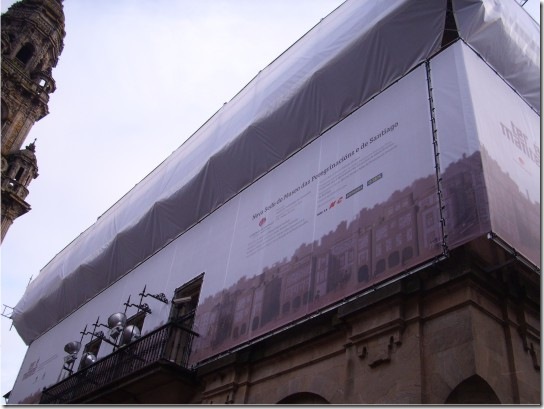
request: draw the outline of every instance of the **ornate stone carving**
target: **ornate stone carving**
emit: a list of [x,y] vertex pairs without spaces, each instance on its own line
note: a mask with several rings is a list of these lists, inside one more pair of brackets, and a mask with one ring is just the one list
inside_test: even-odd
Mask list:
[[63,48],[64,28],[64,17],[61,0],[23,0],[12,5],[1,17],[2,43],[2,109],[7,112],[2,117],[2,229],[1,233],[2,241],[13,220],[30,210],[30,205],[24,201],[28,193],[28,185],[32,179],[38,176],[37,163],[32,143],[25,150],[21,148],[34,123],[48,114],[49,93],[54,92],[56,85],[52,75],[52,69],[56,64]]

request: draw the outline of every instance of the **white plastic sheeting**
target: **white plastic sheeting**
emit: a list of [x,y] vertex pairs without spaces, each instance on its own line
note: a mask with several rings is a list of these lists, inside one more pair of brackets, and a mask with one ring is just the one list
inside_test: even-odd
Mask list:
[[430,70],[433,87],[433,98],[440,156],[441,187],[446,214],[447,245],[452,249],[492,231],[529,262],[540,268],[541,245],[540,234],[540,143],[539,138],[540,116],[526,103],[471,49],[462,42],[458,42],[431,60]]
[[540,112],[540,26],[513,0],[453,0],[453,8],[460,36],[508,83],[538,112]]
[[540,217],[540,116],[527,104],[471,50],[463,42],[458,42],[432,60],[431,69],[433,88],[433,99],[436,108],[435,115],[440,151],[440,164],[444,205],[450,214],[461,213],[463,217],[453,220],[447,220],[448,232],[448,246],[452,248],[491,231],[535,266],[540,267],[541,246],[539,221]]
[[[28,344],[108,286],[288,157],[439,50],[446,16],[446,0],[389,0],[380,2],[355,0],[344,3],[264,70],[165,161],[53,259],[30,285],[12,315],[14,325],[22,338]],[[465,12],[462,18],[470,19],[473,7],[462,8]]]

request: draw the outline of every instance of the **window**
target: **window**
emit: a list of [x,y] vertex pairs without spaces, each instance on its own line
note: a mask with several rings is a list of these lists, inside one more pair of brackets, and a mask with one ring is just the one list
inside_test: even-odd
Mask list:
[[358,271],[358,281],[361,282],[368,282],[369,278],[369,270],[368,265],[364,264],[366,265],[361,266]]
[[284,314],[288,314],[290,312],[291,306],[290,302],[288,301],[284,303],[282,307],[282,313]]
[[353,248],[352,248],[348,250],[347,255],[347,262],[348,264],[352,264],[354,259],[354,252]]
[[174,296],[172,302],[172,306],[169,321],[177,321],[187,327],[192,328],[193,321],[192,320],[194,313],[198,304],[201,286],[202,285],[204,273],[202,274],[182,286],[177,288],[174,292]]
[[79,367],[79,370],[83,369],[88,366],[95,362],[96,362],[98,354],[102,341],[100,338],[96,338],[87,343],[83,351],[82,356]]
[[404,262],[413,257],[413,251],[412,247],[408,246],[410,247],[405,247],[402,252],[402,261]]
[[305,291],[303,294],[303,300],[302,298],[303,305],[305,305],[309,302],[310,296],[310,295],[309,291]]
[[[141,336],[143,326],[146,315],[146,311],[140,311],[128,319],[127,318],[127,323],[125,329],[123,333],[122,343],[127,344],[133,341]],[[130,335],[130,339],[126,338]],[[133,328],[131,332],[130,328]]]
[[[180,365],[187,363],[191,350],[191,338],[187,329],[192,330],[194,322],[194,313],[198,304],[204,273],[203,273],[175,290],[170,313],[169,321],[176,324],[172,329],[172,333],[168,342],[166,355],[167,359]],[[234,336],[238,336],[238,328]],[[245,327],[242,332],[245,332]]]
[[3,129],[5,123],[8,121],[9,116],[9,112],[8,107],[4,100],[2,100],[1,103],[1,108],[0,112],[1,116],[1,125]]
[[293,309],[295,310],[299,308],[301,304],[301,298],[302,297],[298,296],[293,300]]
[[383,273],[385,270],[386,265],[385,260],[386,259],[380,259],[376,264],[376,273],[377,275]]
[[26,43],[19,51],[16,56],[16,58],[24,64],[26,65],[29,62],[33,55],[35,50],[33,45],[29,43]]
[[254,330],[258,329],[260,321],[259,317],[257,316],[253,318],[252,325],[252,330]]
[[400,256],[398,251],[395,251],[389,255],[388,260],[388,265],[390,268],[398,265],[400,261]]
[[22,167],[21,166],[18,170],[18,171],[15,177],[15,180],[18,181],[20,180],[22,176],[25,169]]

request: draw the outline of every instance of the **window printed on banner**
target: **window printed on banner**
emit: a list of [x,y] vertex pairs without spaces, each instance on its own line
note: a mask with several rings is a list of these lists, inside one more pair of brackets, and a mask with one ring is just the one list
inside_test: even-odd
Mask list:
[[420,67],[348,117],[239,195],[239,206],[224,288],[203,298],[197,310],[196,323],[200,334],[190,360],[197,362],[296,320],[441,254],[443,241],[440,221],[425,68]]

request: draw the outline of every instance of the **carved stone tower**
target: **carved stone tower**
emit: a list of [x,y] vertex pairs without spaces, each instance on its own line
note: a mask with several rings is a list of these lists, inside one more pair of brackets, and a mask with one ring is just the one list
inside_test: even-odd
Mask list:
[[56,66],[64,45],[65,29],[62,0],[22,0],[12,5],[1,17],[1,90],[1,238],[2,242],[14,219],[30,211],[30,205],[25,201],[30,181],[38,176],[38,170],[34,142],[21,149],[34,123],[48,114],[49,94],[55,91],[55,82],[52,77],[52,68]]

